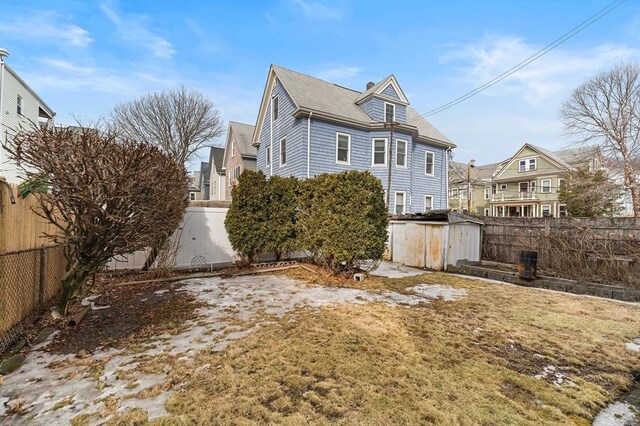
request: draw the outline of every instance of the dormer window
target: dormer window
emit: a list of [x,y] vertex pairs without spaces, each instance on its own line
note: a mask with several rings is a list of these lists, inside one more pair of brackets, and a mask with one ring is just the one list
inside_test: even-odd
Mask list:
[[395,104],[385,102],[384,107],[385,105],[385,122],[394,122],[395,120]]
[[531,171],[536,170],[537,166],[537,159],[535,158],[529,158],[527,159],[523,159],[519,160],[519,164],[518,171],[521,172]]

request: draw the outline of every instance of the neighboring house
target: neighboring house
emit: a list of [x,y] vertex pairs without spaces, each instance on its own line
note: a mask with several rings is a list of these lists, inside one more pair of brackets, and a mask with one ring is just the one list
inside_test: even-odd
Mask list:
[[220,147],[211,147],[209,161],[209,167],[210,171],[209,178],[209,193],[208,200],[226,200],[226,179],[224,167],[224,153],[225,149]]
[[201,196],[200,181],[200,171],[194,171],[189,177],[189,192],[190,200],[193,201],[202,200]]
[[[536,217],[551,216],[557,217],[566,215],[566,208],[558,199],[558,190],[565,180],[568,173],[584,167],[591,171],[598,170],[603,166],[599,148],[593,147],[570,149],[552,152],[534,145],[526,143],[510,158],[500,163],[472,168],[471,178],[473,189],[472,212],[484,216]],[[466,188],[467,180],[458,178],[451,181],[452,188]],[[457,195],[452,192],[451,196]]]
[[20,129],[28,130],[32,126],[52,125],[55,113],[27,84],[13,69],[3,62],[0,56],[0,143],[0,177],[5,177],[8,182],[16,182],[20,180],[18,176],[20,172],[16,164],[8,160],[7,153],[2,147],[3,143],[12,137]]
[[200,195],[199,200],[209,200],[210,183],[209,178],[210,180],[210,163],[206,162],[201,162],[199,174],[199,179],[198,186],[200,190]]
[[226,192],[226,200],[231,200],[231,189],[237,182],[240,175],[245,169],[252,170],[256,170],[256,148],[251,143],[254,132],[254,126],[238,122],[230,121],[228,127],[226,144],[224,154],[224,170],[226,174],[227,185]]
[[[478,215],[488,215],[490,209],[491,179],[496,172],[500,163],[496,163],[479,166],[471,166],[468,164],[450,161],[449,176],[449,207],[453,210],[460,212],[464,212],[468,211]],[[471,190],[471,197],[468,196]]]
[[[390,163],[392,168],[390,212],[400,214],[447,208],[447,187],[448,153],[455,145],[414,110],[392,74],[378,83],[368,83],[365,92],[350,89],[278,66],[272,65],[269,71],[253,137],[253,144],[257,149],[257,166],[267,177],[277,175],[307,178],[324,173],[333,173],[351,170],[367,170],[380,179],[386,190]],[[390,142],[390,123],[394,123],[393,138]]]

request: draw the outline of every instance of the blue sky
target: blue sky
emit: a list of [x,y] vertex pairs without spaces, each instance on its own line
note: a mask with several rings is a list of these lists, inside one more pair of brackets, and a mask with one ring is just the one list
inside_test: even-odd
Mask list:
[[[0,46],[12,52],[7,61],[57,113],[57,122],[73,123],[76,117],[87,123],[107,114],[113,106],[148,92],[165,90],[181,84],[202,91],[214,101],[224,119],[254,123],[269,65],[274,63],[362,91],[367,81],[378,81],[393,72],[415,109],[427,112],[479,86],[529,56],[610,3],[596,0],[534,1],[329,1],[301,0],[255,1],[29,1],[4,0],[0,20]],[[491,89],[428,119],[459,146],[455,151],[455,161],[477,160],[481,164],[503,160],[525,142],[557,150],[568,144],[557,112],[574,88],[590,76],[621,61],[640,60],[640,0],[628,0],[611,13],[542,58]]]

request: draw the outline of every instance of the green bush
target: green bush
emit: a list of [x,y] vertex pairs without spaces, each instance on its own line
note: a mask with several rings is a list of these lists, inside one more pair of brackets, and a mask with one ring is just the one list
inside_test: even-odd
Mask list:
[[248,261],[253,263],[260,254],[273,253],[278,260],[296,250],[308,251],[315,260],[338,273],[350,274],[367,267],[381,259],[386,244],[388,219],[381,182],[368,172],[351,171],[338,174],[324,174],[312,179],[300,181],[295,178],[274,176],[267,180],[262,172],[244,171],[232,191],[232,202],[225,221],[225,225],[232,247]]
[[337,273],[352,273],[374,261],[381,259],[384,252],[387,235],[388,216],[384,200],[384,193],[380,180],[368,172],[350,171],[337,174],[326,174],[304,181],[301,186],[300,209],[298,220],[299,238],[301,247],[313,254],[315,258]]
[[263,172],[246,170],[240,176],[237,183],[232,190],[232,202],[225,219],[225,227],[232,247],[237,252],[248,262],[252,262],[262,253],[266,251],[268,210],[266,209],[268,197],[267,192],[267,182]]
[[296,225],[298,210],[298,194],[299,182],[297,178],[291,177],[272,176],[268,181],[266,186],[267,194],[267,202],[265,206],[267,212],[267,216],[265,250],[274,254],[276,260],[280,260],[283,256],[287,256],[297,248],[297,232]]

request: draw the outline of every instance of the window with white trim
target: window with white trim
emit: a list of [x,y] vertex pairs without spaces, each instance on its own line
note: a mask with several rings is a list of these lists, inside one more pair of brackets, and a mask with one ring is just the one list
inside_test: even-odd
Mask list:
[[275,96],[272,101],[272,121],[276,121],[278,119],[279,113],[279,103],[278,96]]
[[424,210],[425,212],[433,210],[433,196],[431,195],[426,195],[425,197]]
[[282,138],[280,141],[280,167],[285,166],[286,164],[287,156],[286,158],[287,153],[286,142],[286,138]]
[[425,174],[427,175],[434,176],[434,163],[435,155],[434,153],[430,151],[426,151],[425,156]]
[[271,147],[269,146],[266,147],[265,158],[265,163],[267,167],[271,165]]
[[500,184],[500,190],[503,191],[508,189],[508,184]]
[[543,217],[546,216],[550,216],[551,214],[551,205],[541,205],[541,212]]
[[196,200],[196,193],[194,192],[190,192],[190,200],[192,201]]
[[336,133],[336,163],[345,164],[350,164],[350,155],[351,135],[342,133]]
[[488,208],[484,208],[484,216],[489,216],[490,214],[490,209]]
[[407,141],[398,139],[396,141],[396,167],[402,167],[407,168]]
[[551,179],[544,179],[542,180],[541,181],[541,193],[551,193]]
[[566,205],[562,204],[561,203],[558,207],[558,213],[559,217],[566,217],[568,214],[566,207]]
[[565,179],[563,178],[558,178],[558,189],[559,189],[565,185]]
[[519,162],[518,171],[521,172],[532,171],[537,169],[537,159],[535,158],[527,158],[525,159],[520,159]]
[[387,139],[373,139],[372,146],[373,153],[372,158],[372,163],[374,166],[387,165]]
[[485,200],[489,200],[490,198],[491,188],[484,188],[484,198]]
[[385,122],[394,122],[395,120],[395,105],[396,104],[384,102],[385,112]]
[[235,155],[235,144],[233,140],[231,142],[231,156],[234,157]]
[[23,98],[19,95],[17,95],[17,113],[18,115],[22,115],[23,109]]
[[406,193],[404,192],[395,192],[395,213],[396,215],[400,215],[405,213],[405,203]]
[[519,192],[524,193],[528,192],[529,188],[529,183],[527,182],[520,182],[519,185]]
[[530,187],[529,185],[530,192],[535,193],[536,189],[536,182],[535,180],[530,182]]

